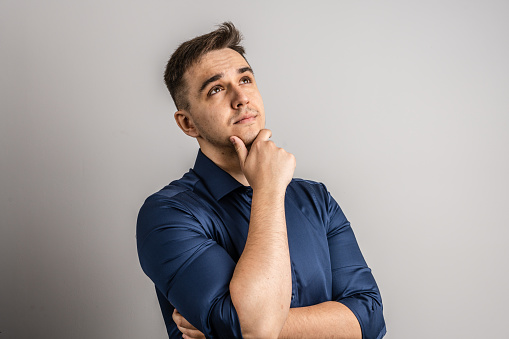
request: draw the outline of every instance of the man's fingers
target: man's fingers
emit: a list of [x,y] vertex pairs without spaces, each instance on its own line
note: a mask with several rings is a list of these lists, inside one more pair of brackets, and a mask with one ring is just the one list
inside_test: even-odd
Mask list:
[[262,129],[258,134],[255,140],[266,141],[272,136],[272,133],[270,129]]
[[172,315],[172,317],[177,326],[180,328],[195,329],[193,325],[191,325],[175,308],[174,311]]
[[242,167],[244,165],[246,158],[248,154],[248,151],[243,141],[239,138],[235,136],[230,136],[230,140],[233,144],[238,156]]
[[[230,136],[230,140],[234,146],[240,160],[242,166],[243,166],[247,157],[248,153],[248,151],[244,143],[239,137],[235,136]],[[258,134],[256,138],[255,137],[255,142],[258,141],[266,141],[270,138],[272,134],[271,130],[267,129],[262,129]]]
[[203,333],[198,330],[191,324],[175,309],[172,315],[172,317],[179,330],[184,334],[183,338],[196,339],[205,339],[205,337]]
[[205,339],[205,337],[203,333],[198,330],[191,330],[184,328],[180,328],[179,326],[179,329],[182,333],[183,334],[183,338],[196,339]]

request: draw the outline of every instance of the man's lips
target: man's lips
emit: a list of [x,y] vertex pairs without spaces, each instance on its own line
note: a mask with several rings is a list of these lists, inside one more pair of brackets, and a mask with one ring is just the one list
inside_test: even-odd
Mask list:
[[254,114],[247,114],[242,116],[233,123],[236,124],[242,124],[249,123],[255,120],[256,119],[256,115]]

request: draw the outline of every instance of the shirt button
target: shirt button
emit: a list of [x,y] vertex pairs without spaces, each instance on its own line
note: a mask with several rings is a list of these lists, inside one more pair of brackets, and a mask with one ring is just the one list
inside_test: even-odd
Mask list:
[[296,295],[292,293],[291,300],[294,300],[295,296]]

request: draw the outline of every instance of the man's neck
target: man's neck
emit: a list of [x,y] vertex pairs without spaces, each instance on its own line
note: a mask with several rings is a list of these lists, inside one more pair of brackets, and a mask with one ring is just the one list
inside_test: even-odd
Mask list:
[[203,147],[200,144],[202,153],[206,156],[219,167],[225,171],[229,174],[236,180],[245,186],[249,186],[249,183],[241,169],[239,159],[237,153],[233,147],[229,148],[224,148],[220,149],[208,147]]

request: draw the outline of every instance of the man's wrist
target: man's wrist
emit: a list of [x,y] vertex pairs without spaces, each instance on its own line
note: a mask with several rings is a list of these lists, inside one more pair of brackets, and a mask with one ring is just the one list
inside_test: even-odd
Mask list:
[[268,186],[270,187],[267,187],[253,188],[253,200],[261,199],[262,200],[272,200],[272,201],[276,200],[280,200],[284,201],[284,200],[286,193],[286,187]]

